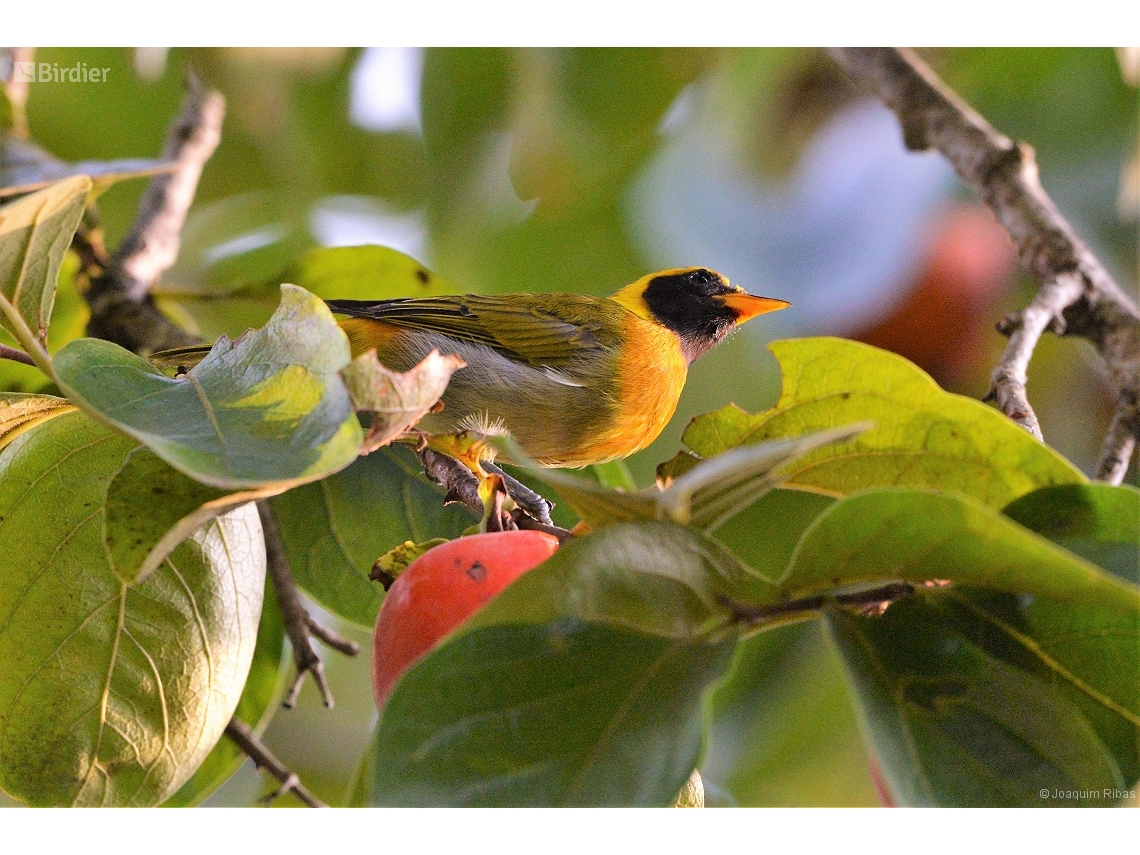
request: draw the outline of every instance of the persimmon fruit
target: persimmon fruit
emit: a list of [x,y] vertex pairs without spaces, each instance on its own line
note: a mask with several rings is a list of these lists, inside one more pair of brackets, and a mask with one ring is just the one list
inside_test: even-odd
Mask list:
[[435,646],[438,641],[517,578],[549,558],[558,549],[558,538],[542,532],[520,530],[486,533],[462,537],[434,547],[411,563],[395,580],[386,594],[375,624],[373,656],[373,686],[377,707],[381,709],[396,682],[411,665]]

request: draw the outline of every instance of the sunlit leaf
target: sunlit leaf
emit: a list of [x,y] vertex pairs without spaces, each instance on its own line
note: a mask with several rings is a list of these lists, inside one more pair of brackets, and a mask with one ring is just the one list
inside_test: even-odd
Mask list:
[[282,489],[329,475],[352,462],[361,444],[361,431],[346,390],[337,372],[349,362],[349,343],[322,302],[298,287],[283,285],[281,306],[267,325],[236,340],[219,339],[206,358],[187,374],[169,378],[144,359],[107,342],[85,338],[68,344],[56,356],[56,371],[69,396],[87,411],[129,433],[173,467],[208,485],[226,489],[257,487]]
[[44,421],[75,409],[74,405],[65,399],[47,395],[12,393],[0,393],[0,449],[12,442],[16,437]]
[[16,326],[21,320],[41,343],[45,340],[55,298],[56,284],[63,259],[82,216],[88,195],[92,187],[90,179],[84,175],[64,180],[0,207],[0,322],[26,346]]
[[684,434],[685,445],[705,458],[739,446],[795,436],[860,421],[871,421],[877,426],[850,443],[825,446],[787,469],[788,484],[840,495],[875,486],[925,487],[966,494],[998,508],[1034,489],[1055,484],[1085,482],[1084,476],[1070,463],[995,410],[972,399],[943,392],[927,374],[897,355],[852,341],[830,338],[777,341],[769,346],[783,367],[784,392],[774,408],[754,416],[732,406],[694,419]]
[[[287,685],[291,661],[284,657],[284,623],[271,582],[266,580],[262,611],[252,663],[233,716],[250,725],[255,735],[260,737],[278,710]],[[233,775],[248,758],[234,742],[223,735],[191,778],[173,795],[163,803],[164,808],[198,805]]]
[[363,245],[350,247],[317,248],[308,252],[281,274],[281,281],[297,284],[325,299],[348,299],[377,300],[404,297],[426,297],[460,293],[457,289],[414,258],[389,247],[374,245]]
[[25,433],[0,452],[0,553],[5,556],[0,582],[0,718],[0,786],[11,795],[35,805],[153,805],[161,803],[185,782],[213,747],[238,702],[253,654],[266,564],[259,519],[251,504],[216,518],[173,551],[159,569],[137,585],[126,584],[115,572],[104,545],[108,487],[137,443],[77,412],[58,416]]

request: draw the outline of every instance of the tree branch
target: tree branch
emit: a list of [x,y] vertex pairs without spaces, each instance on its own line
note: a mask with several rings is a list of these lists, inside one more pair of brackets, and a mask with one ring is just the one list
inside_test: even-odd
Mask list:
[[830,51],[849,76],[875,93],[898,115],[908,149],[938,148],[960,176],[990,207],[1016,244],[1022,265],[1038,283],[1041,291],[1026,310],[1012,315],[998,328],[1010,335],[1010,344],[994,373],[990,397],[1005,413],[1040,438],[1040,431],[1025,393],[1026,368],[1038,338],[1047,329],[1089,339],[1104,359],[1118,394],[1117,410],[1103,449],[1096,476],[1115,484],[1123,479],[1140,427],[1140,310],[1116,283],[1056,208],[1040,183],[1032,149],[1001,134],[951,90],[910,50],[883,48],[843,48]]
[[195,76],[189,77],[188,92],[181,112],[169,131],[162,157],[176,164],[174,171],[154,176],[143,198],[133,227],[100,275],[95,275],[85,295],[92,312],[87,334],[115,342],[131,351],[145,353],[194,344],[197,340],[161,313],[149,291],[161,274],[174,265],[180,245],[180,233],[193,199],[202,170],[219,143],[226,102],[219,92],[205,88]]
[[0,359],[4,359],[35,367],[35,362],[28,354],[21,350],[0,343]]
[[302,785],[297,775],[276,758],[269,750],[255,735],[249,725],[237,718],[231,718],[224,732],[244,753],[252,759],[257,767],[266,769],[281,783],[281,787],[264,800],[271,801],[290,791],[294,792],[303,803],[311,807],[328,807]]
[[335,638],[338,643],[330,645],[349,655],[357,655],[360,646],[322,628],[318,633],[311,630],[317,624],[303,605],[284,550],[272,512],[267,502],[261,500],[257,505],[263,528],[266,549],[267,569],[277,595],[287,635],[290,641],[297,673],[294,681],[283,702],[283,706],[290,709],[294,707],[306,674],[311,674],[326,707],[333,708],[334,701],[326,679],[322,660],[313,645],[311,635]]

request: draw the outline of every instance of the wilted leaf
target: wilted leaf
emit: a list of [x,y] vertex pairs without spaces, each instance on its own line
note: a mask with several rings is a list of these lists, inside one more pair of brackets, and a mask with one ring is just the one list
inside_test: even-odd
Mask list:
[[684,443],[703,458],[740,446],[795,436],[861,421],[871,421],[877,426],[850,443],[823,447],[786,470],[789,485],[841,495],[876,486],[923,487],[966,494],[997,508],[1034,489],[1054,484],[1085,482],[1084,476],[1070,463],[995,410],[972,399],[943,392],[929,376],[900,356],[852,341],[830,338],[777,341],[769,346],[781,364],[785,386],[776,407],[753,416],[733,406],[694,419],[684,433]]
[[0,321],[27,348],[18,326],[22,321],[40,343],[44,343],[55,297],[56,284],[63,259],[82,216],[92,184],[86,175],[67,179],[0,207]]
[[370,414],[371,424],[360,453],[366,454],[386,445],[412,427],[440,400],[453,372],[466,366],[466,362],[454,355],[443,356],[435,349],[415,366],[406,372],[393,371],[381,365],[373,349],[355,358],[340,372],[356,410]]
[[20,435],[46,420],[75,409],[74,405],[65,399],[44,395],[13,393],[0,393],[0,450]]
[[324,608],[346,620],[368,628],[373,625],[384,594],[381,586],[367,579],[374,561],[388,550],[409,540],[422,543],[435,537],[455,538],[479,519],[461,504],[443,505],[443,489],[426,481],[416,458],[405,448],[393,446],[369,454],[331,477],[289,491],[272,499],[272,508],[293,574],[303,590]]
[[239,699],[253,653],[266,565],[257,511],[250,504],[217,518],[173,551],[159,569],[135,586],[117,577],[104,546],[107,491],[136,442],[76,412],[50,419],[0,451],[0,554],[5,556],[0,582],[0,689],[0,786],[11,795],[36,805],[156,805],[182,786],[215,744]]
[[170,379],[144,359],[105,341],[84,339],[70,343],[56,355],[55,364],[61,385],[82,408],[137,438],[169,464],[203,483],[226,489],[255,487],[282,489],[324,477],[351,463],[360,447],[361,431],[338,371],[349,362],[349,343],[321,301],[295,286],[283,285],[281,305],[264,329],[249,332],[235,342],[222,337],[207,357],[186,375]]

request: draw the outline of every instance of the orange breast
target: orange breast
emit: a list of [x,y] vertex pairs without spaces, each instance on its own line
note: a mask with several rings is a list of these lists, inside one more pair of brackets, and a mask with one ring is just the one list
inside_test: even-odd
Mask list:
[[646,447],[656,439],[674,414],[687,374],[687,364],[675,334],[631,313],[624,320],[626,345],[618,366],[617,392],[620,403],[611,426],[600,434],[590,446],[591,456],[598,462],[627,456]]

